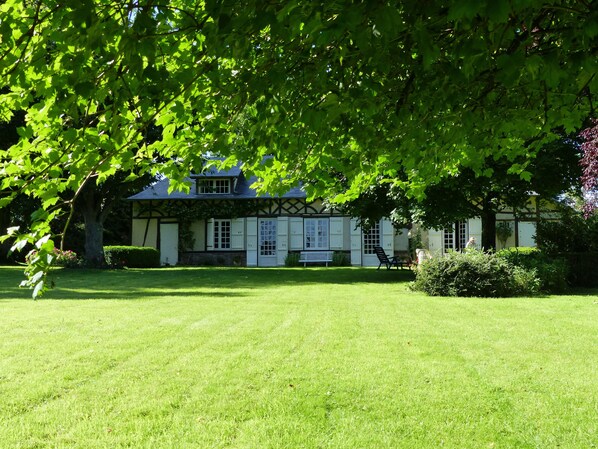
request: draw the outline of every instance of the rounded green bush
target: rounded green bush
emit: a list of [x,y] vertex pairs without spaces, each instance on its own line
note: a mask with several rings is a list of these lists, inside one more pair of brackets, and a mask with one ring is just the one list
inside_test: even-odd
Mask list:
[[463,253],[453,252],[447,254],[443,257],[436,257],[426,261],[419,268],[412,288],[434,296],[487,297],[501,297],[537,294],[539,283],[533,271],[515,266],[497,255],[474,250],[470,250]]

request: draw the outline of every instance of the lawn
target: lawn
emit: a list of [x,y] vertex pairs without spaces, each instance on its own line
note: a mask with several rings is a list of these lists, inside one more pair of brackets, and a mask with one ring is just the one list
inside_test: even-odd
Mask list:
[[598,446],[598,290],[563,296],[498,299],[430,298],[408,290],[409,272],[345,268],[271,269],[176,268],[156,270],[100,271],[58,271],[54,276],[57,287],[38,302],[28,298],[29,292],[15,288],[22,274],[16,268],[0,268],[0,448],[271,448],[589,448]]

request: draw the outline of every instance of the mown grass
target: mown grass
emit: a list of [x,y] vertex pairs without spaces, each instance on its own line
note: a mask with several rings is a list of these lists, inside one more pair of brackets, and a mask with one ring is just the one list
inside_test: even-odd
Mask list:
[[266,269],[183,268],[156,270],[103,271],[62,271],[55,273],[56,288],[40,301],[29,300],[29,291],[17,290],[20,270],[0,267],[0,448],[589,448],[598,446],[598,291],[565,296],[498,299],[429,298],[408,290],[409,273],[346,268]]

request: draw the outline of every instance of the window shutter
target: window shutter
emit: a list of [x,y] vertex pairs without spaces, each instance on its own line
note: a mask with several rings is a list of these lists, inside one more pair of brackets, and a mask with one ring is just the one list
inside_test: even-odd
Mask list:
[[393,255],[394,251],[394,229],[390,220],[386,219],[382,219],[381,224],[382,235],[382,239],[381,245],[385,250],[388,254]]
[[288,240],[289,218],[285,216],[283,217],[278,217],[277,222],[277,264],[283,266],[286,258],[288,252]]
[[356,219],[351,219],[351,225],[350,223],[351,233],[351,265],[361,266],[362,262],[361,246],[362,240],[362,231]]
[[244,235],[245,219],[242,218],[232,219],[231,226],[231,249],[241,250],[244,249]]
[[206,246],[207,251],[212,251],[214,248],[214,219],[212,218],[207,221],[207,248]]
[[257,266],[257,256],[258,240],[257,221],[257,217],[248,217],[246,220],[247,251],[247,266]]
[[299,217],[290,217],[290,250],[303,250],[303,218]]
[[330,217],[330,250],[343,250],[343,231],[344,217]]

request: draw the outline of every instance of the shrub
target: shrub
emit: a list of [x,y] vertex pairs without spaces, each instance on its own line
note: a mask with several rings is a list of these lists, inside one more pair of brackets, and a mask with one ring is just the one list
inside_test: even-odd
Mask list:
[[498,252],[497,255],[512,264],[523,269],[535,271],[536,275],[540,282],[540,290],[547,293],[561,293],[567,289],[568,265],[564,258],[550,257],[543,252],[536,248],[508,248]]
[[569,285],[576,287],[587,287],[598,286],[598,277],[595,272],[598,261],[598,214],[594,214],[587,219],[583,217],[582,213],[569,207],[564,207],[559,212],[559,219],[554,221],[540,220],[537,227],[536,240],[538,247],[545,253],[551,257],[566,260],[569,269],[567,279]]
[[285,258],[285,266],[288,267],[294,267],[299,266],[300,253],[293,253],[289,252]]
[[63,267],[68,268],[76,268],[81,266],[81,262],[77,255],[74,251],[68,250],[61,250],[55,247],[54,252],[56,259],[56,264]]
[[561,254],[561,255],[567,262],[569,269],[568,281],[571,286],[580,287],[598,287],[598,277],[596,273],[596,268],[598,265],[598,252],[570,252]]
[[348,255],[344,252],[340,251],[335,251],[333,254],[332,261],[331,265],[336,266],[349,266],[350,264],[350,259]]
[[[77,268],[81,266],[81,261],[75,252],[71,250],[62,250],[58,248],[54,248],[53,252],[54,258],[53,263],[58,266],[68,268]],[[37,257],[37,251],[30,251],[26,257],[26,262],[30,264],[32,260]]]
[[444,257],[437,257],[426,261],[419,268],[412,288],[434,296],[490,297],[502,297],[520,295],[529,295],[537,293],[537,284],[533,271],[516,267],[497,255],[475,250],[471,250],[464,253],[451,252]]
[[535,269],[528,269],[518,266],[513,266],[513,273],[512,284],[513,290],[512,294],[515,295],[524,296],[535,295],[541,292],[541,281],[539,278]]
[[104,251],[105,259],[108,266],[112,268],[120,268],[124,267],[137,268],[154,268],[160,266],[160,257],[158,249],[147,247],[123,246],[105,246]]
[[540,220],[537,225],[536,238],[537,247],[549,255],[567,253],[598,252],[598,213],[587,219],[584,218],[581,212],[568,207],[564,207],[559,210],[558,220]]

